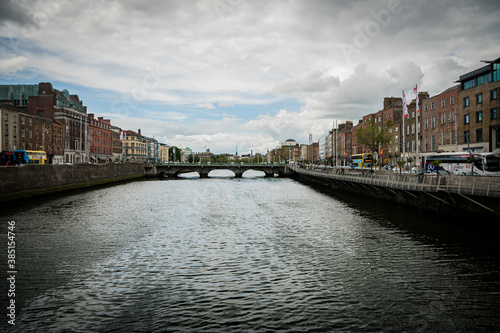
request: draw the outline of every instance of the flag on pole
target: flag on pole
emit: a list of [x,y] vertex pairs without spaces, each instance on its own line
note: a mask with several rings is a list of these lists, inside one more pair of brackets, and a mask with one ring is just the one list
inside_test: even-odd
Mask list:
[[404,118],[407,118],[408,116],[408,110],[407,103],[404,91],[403,89],[403,112]]
[[127,140],[126,137],[126,132],[123,132],[124,136],[123,135],[123,140],[126,141]]
[[417,86],[417,84],[413,90],[414,96],[415,94],[416,102],[416,107],[417,113],[418,115],[420,110],[419,107],[419,99]]

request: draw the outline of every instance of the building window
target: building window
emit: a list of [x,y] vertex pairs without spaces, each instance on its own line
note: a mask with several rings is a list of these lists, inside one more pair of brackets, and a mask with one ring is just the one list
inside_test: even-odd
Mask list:
[[425,107],[425,111],[428,111],[428,105],[426,103]]
[[398,126],[395,127],[395,132],[398,132]]
[[483,130],[481,129],[477,129],[476,132],[476,142],[482,142],[483,140]]
[[482,104],[482,93],[478,93],[480,94],[476,94],[476,104]]
[[498,90],[496,89],[494,89],[490,91],[490,100],[494,100],[498,99]]
[[434,129],[436,125],[434,124],[436,124],[435,120],[435,116],[432,116],[432,119],[431,128]]
[[450,122],[454,122],[455,120],[455,111],[451,111],[450,114]]
[[415,124],[412,124],[412,134],[415,134]]
[[452,130],[450,132],[450,144],[455,144],[455,132],[456,131]]
[[398,135],[395,135],[395,143],[398,144],[399,142],[399,140]]
[[469,114],[465,114],[464,117],[464,124],[469,124],[470,122]]
[[444,132],[442,132],[442,145],[445,145],[446,143],[446,133]]
[[435,109],[435,104],[437,103],[433,102],[431,104],[431,109]]
[[464,107],[469,107],[470,105],[469,97],[466,97],[462,100],[464,101],[463,105],[464,103]]
[[445,124],[446,120],[446,114],[444,113],[443,112],[441,116],[442,120],[441,118],[441,124]]
[[425,138],[425,150],[428,151],[429,151],[429,139],[427,135]]
[[435,149],[435,138],[434,134],[431,138],[431,150],[434,151]]
[[482,111],[478,111],[477,113],[476,111],[476,122],[482,122]]
[[446,100],[443,98],[441,102],[441,107],[445,107],[446,105]]
[[490,115],[492,120],[498,119],[498,109],[496,108],[492,108],[490,111]]
[[470,131],[466,130],[468,131],[464,131],[464,142],[462,143],[466,143],[470,142],[469,139],[469,137]]
[[428,118],[425,118],[425,130],[428,130],[429,129],[429,125],[428,127],[429,123]]
[[407,127],[407,131],[406,135],[408,136],[410,133],[410,128],[408,124]]
[[456,96],[450,96],[450,105],[454,105],[454,102],[455,98],[454,97]]

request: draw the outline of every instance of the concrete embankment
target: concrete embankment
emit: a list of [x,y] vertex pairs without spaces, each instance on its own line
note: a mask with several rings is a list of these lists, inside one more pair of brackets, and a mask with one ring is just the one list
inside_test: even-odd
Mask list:
[[7,201],[64,191],[122,181],[145,177],[144,164],[124,163],[122,164],[104,164],[100,165],[94,164],[52,165],[32,165],[0,167],[0,201]]
[[[346,172],[345,176],[325,174],[325,173],[296,169],[298,173],[296,179],[303,183],[317,187],[321,187],[335,191],[347,192],[367,197],[375,200],[380,199],[393,202],[403,206],[411,206],[420,210],[425,210],[461,220],[470,220],[488,222],[498,222],[500,217],[500,201],[497,195],[499,184],[497,177],[491,179],[490,192],[495,192],[489,195],[471,194],[470,189],[465,188],[466,182],[474,177],[448,175],[450,176],[439,179],[435,176],[421,176],[426,185],[418,182],[418,175],[390,175],[386,182],[383,174],[353,176]],[[452,192],[449,183],[461,177],[463,187],[461,193]],[[393,179],[401,178],[402,182],[394,184]],[[474,190],[474,182],[470,184]],[[477,183],[484,179],[478,178]],[[439,188],[438,184],[442,184]]]

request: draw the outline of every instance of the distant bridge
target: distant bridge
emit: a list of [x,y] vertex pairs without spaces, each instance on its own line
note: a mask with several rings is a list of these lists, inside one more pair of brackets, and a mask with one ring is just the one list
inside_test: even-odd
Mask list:
[[190,172],[197,172],[201,178],[207,178],[210,172],[214,170],[230,170],[235,174],[235,178],[241,178],[244,172],[250,170],[263,171],[266,177],[275,177],[276,174],[279,177],[288,177],[296,173],[290,169],[287,164],[257,163],[252,164],[248,163],[169,163],[167,164],[158,164],[144,167],[146,174],[151,176],[175,178],[179,176],[180,174]]

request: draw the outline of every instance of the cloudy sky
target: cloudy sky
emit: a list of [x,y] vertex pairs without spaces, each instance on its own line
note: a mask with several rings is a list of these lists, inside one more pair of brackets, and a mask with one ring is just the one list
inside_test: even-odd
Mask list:
[[78,94],[91,113],[111,119],[113,124],[126,129],[141,130],[144,135],[153,136],[162,142],[202,151],[206,148],[216,153],[234,153],[237,145],[239,154],[263,152],[290,138],[306,144],[311,132],[315,141],[324,138],[334,122],[353,121],[381,109],[384,96],[400,96],[403,89],[409,93],[416,84],[432,96],[452,86],[459,76],[484,65],[481,61],[500,57],[500,7],[497,0],[418,0],[349,1],[291,0],[124,0],[120,1],[76,0],[5,0],[0,2],[0,84],[52,82],[57,90],[68,89],[71,94]]

